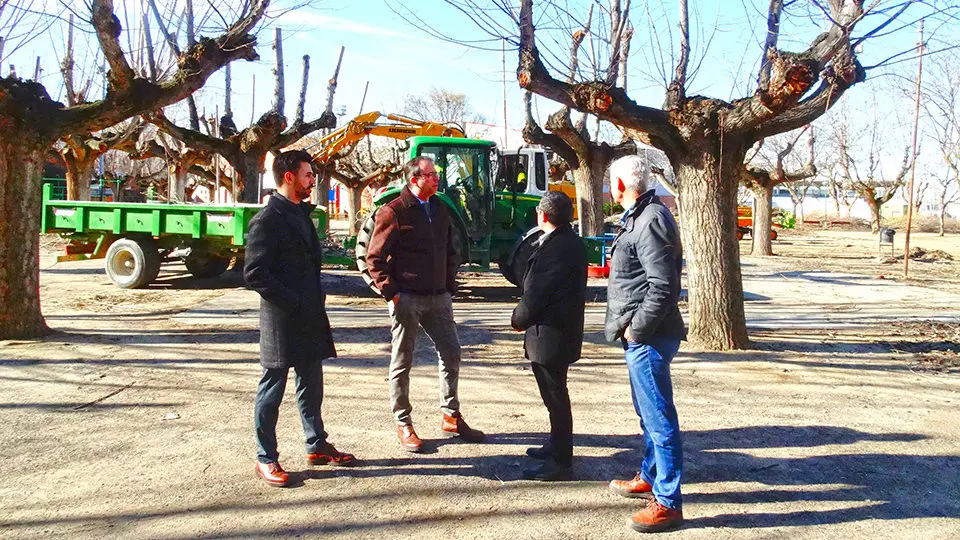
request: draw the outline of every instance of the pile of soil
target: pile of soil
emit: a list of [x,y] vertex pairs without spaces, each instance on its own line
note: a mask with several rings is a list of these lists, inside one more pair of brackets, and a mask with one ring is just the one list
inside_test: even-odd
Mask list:
[[[921,262],[945,262],[954,260],[953,256],[946,252],[941,250],[927,250],[921,247],[915,247],[910,250],[910,259]],[[903,255],[900,255],[896,258],[901,261],[903,260]]]

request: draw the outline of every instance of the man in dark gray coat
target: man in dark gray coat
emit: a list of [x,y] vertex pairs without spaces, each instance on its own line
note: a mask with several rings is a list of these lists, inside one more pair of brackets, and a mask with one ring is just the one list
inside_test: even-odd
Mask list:
[[526,358],[530,360],[542,399],[548,411],[551,428],[549,441],[541,447],[527,449],[527,455],[544,461],[540,466],[524,470],[522,474],[525,479],[548,481],[569,479],[571,475],[573,448],[573,424],[567,381],[568,367],[580,358],[583,337],[587,268],[586,253],[581,239],[570,226],[573,214],[572,202],[563,192],[551,191],[543,196],[537,208],[537,224],[543,232],[529,260],[522,284],[522,296],[511,317],[511,324],[514,329],[525,332],[524,349]]
[[635,410],[639,417],[645,445],[644,457],[639,473],[632,480],[615,480],[610,483],[611,490],[625,497],[652,497],[647,507],[631,516],[631,528],[641,532],[654,532],[679,527],[683,521],[680,484],[683,455],[677,414],[673,399],[670,364],[686,334],[678,305],[681,288],[682,250],[679,230],[671,213],[650,188],[650,172],[645,161],[636,156],[626,156],[610,165],[611,194],[625,209],[621,231],[612,244],[605,332],[607,340],[621,342],[624,350]]
[[340,452],[328,442],[321,415],[323,391],[322,360],[336,356],[330,325],[325,311],[321,275],[321,248],[316,229],[310,217],[313,208],[307,201],[316,182],[310,155],[302,150],[280,153],[273,163],[273,171],[278,187],[265,206],[250,222],[245,258],[244,277],[249,287],[261,295],[260,318],[260,361],[263,371],[255,399],[255,424],[258,447],[257,473],[270,485],[281,487],[288,485],[290,478],[280,465],[276,436],[276,425],[289,369],[295,369],[298,406],[305,435],[307,459],[310,464],[352,465],[357,462],[353,455]]

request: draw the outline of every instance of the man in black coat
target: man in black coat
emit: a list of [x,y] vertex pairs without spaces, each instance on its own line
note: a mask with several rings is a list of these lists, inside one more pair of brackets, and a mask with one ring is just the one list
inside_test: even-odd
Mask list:
[[310,217],[313,208],[307,201],[316,182],[310,155],[302,150],[280,153],[273,163],[273,171],[278,187],[265,206],[250,222],[245,258],[244,277],[249,287],[261,295],[260,318],[260,364],[264,368],[255,399],[255,424],[258,447],[257,473],[270,485],[281,487],[289,484],[289,476],[278,463],[276,425],[289,369],[295,369],[298,406],[305,435],[307,459],[310,464],[352,465],[357,462],[353,455],[340,452],[328,442],[321,415],[323,391],[322,359],[336,357],[330,325],[325,311],[321,275],[322,252],[316,229]]
[[523,478],[546,481],[568,479],[572,470],[572,416],[567,383],[568,366],[580,359],[583,337],[587,268],[586,255],[581,239],[571,228],[573,209],[570,199],[562,192],[547,192],[537,206],[537,222],[543,234],[529,260],[522,284],[522,297],[511,318],[511,326],[518,331],[525,331],[524,345],[525,357],[530,360],[540,393],[549,414],[551,429],[549,441],[541,447],[527,449],[527,455],[544,461],[540,466],[523,471]]

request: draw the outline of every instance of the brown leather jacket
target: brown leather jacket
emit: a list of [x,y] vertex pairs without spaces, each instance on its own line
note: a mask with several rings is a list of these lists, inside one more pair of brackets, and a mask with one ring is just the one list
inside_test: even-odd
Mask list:
[[423,294],[455,293],[456,289],[455,275],[458,264],[456,249],[457,237],[449,209],[445,203],[435,196],[429,200],[431,215],[429,219],[409,187],[404,187],[399,196],[379,209],[376,214],[373,233],[368,248],[366,260],[373,282],[385,299],[389,300],[400,292]]

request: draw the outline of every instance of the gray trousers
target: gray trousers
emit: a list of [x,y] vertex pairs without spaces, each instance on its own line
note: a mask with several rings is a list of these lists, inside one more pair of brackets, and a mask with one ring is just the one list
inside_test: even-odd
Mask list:
[[450,416],[459,411],[459,401],[457,395],[461,350],[453,313],[451,295],[447,293],[432,295],[419,295],[400,293],[398,301],[389,308],[391,317],[392,347],[389,371],[389,383],[393,414],[398,424],[410,424],[412,408],[409,398],[409,375],[413,360],[418,331],[421,326],[434,343],[439,357],[439,376],[441,400],[441,410]]

